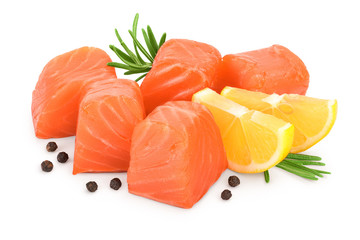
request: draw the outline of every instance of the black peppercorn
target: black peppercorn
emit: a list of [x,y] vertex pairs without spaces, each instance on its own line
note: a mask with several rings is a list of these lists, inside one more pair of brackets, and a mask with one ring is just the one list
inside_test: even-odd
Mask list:
[[120,179],[118,178],[113,178],[110,183],[110,188],[115,189],[113,190],[118,190],[122,185],[122,183]]
[[226,189],[221,193],[221,198],[224,200],[229,200],[232,196],[232,194],[230,190]]
[[57,156],[57,158],[58,162],[63,163],[67,162],[67,161],[69,158],[68,154],[65,152],[60,152]]
[[90,192],[95,192],[97,190],[98,186],[96,182],[94,181],[89,181],[86,185],[87,190]]
[[240,179],[236,176],[230,176],[228,179],[228,183],[231,187],[235,187],[239,185],[240,183]]
[[58,147],[56,143],[54,142],[49,142],[46,146],[46,150],[49,152],[54,152]]
[[53,163],[51,161],[47,160],[46,160],[41,163],[41,167],[44,172],[51,172],[53,168]]

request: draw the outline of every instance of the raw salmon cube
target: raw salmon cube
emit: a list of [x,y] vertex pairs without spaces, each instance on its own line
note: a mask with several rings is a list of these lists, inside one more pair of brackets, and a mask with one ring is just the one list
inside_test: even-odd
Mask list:
[[181,100],[191,101],[192,95],[204,88],[209,87],[213,87],[218,76],[219,67],[221,62],[221,55],[217,49],[210,45],[204,43],[183,39],[171,39],[164,43],[159,50],[152,65],[152,68],[146,76],[140,87],[143,94],[145,106],[147,114],[151,112],[156,107],[163,104],[168,101]]
[[309,84],[309,74],[302,60],[287,48],[280,45],[274,45],[270,47],[252,51],[235,54],[229,54],[223,57],[222,66],[221,64],[219,81],[217,81],[215,89],[220,93],[223,88],[227,86],[235,87],[253,91],[263,92],[268,94],[277,93],[277,94],[292,93],[305,95]]
[[79,107],[82,97],[86,92],[89,84],[109,78],[116,78],[116,74],[114,68],[107,66],[107,63],[111,61],[110,57],[102,50],[94,47],[83,47],[60,55],[51,60],[44,68],[40,76],[32,95],[32,108],[31,106],[35,135],[39,138],[57,138],[71,136],[75,135]]
[[145,117],[145,112],[140,89],[136,82],[130,80],[118,79],[107,79],[90,85],[87,92],[82,101],[79,110],[79,114],[76,137],[73,172],[75,174],[85,172],[114,172],[127,171],[130,159],[130,152],[131,138],[134,127],[139,122]]
[[136,126],[132,137],[131,156],[130,166],[128,172],[128,182],[129,192],[141,196],[172,205],[184,208],[191,208],[208,190],[220,176],[227,167],[227,161],[223,144],[219,130],[211,113],[207,108],[197,103],[185,101],[170,101],[163,105],[158,107]]

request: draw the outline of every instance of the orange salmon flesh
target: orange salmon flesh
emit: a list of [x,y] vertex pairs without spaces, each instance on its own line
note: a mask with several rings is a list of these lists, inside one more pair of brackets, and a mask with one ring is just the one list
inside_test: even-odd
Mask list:
[[221,55],[217,49],[207,44],[185,39],[172,39],[165,42],[159,50],[156,56],[151,69],[143,81],[140,87],[143,94],[145,107],[148,115],[155,107],[163,104],[168,101],[179,100],[186,100],[191,101],[192,95],[203,88],[209,87],[213,87],[217,78],[221,59]]
[[140,122],[145,117],[145,113],[142,96],[138,85],[135,81],[120,79],[110,79],[105,81],[100,81],[90,85],[88,90],[80,105],[76,137],[74,160],[73,173],[75,174],[83,172],[116,172],[127,171],[130,159],[130,149],[132,132],[136,124]]
[[292,93],[305,95],[309,84],[309,74],[304,64],[298,56],[297,56],[288,49],[280,45],[274,45],[270,47],[242,53],[225,55],[221,64],[219,80],[216,83],[215,89],[220,93],[225,86],[235,87],[253,91],[257,91],[270,94],[275,93],[279,94]]
[[132,137],[131,154],[131,159],[127,177],[129,192],[141,196],[172,205],[184,208],[190,208],[201,199],[201,198],[216,181],[227,167],[227,161],[224,148],[219,130],[211,113],[206,107],[194,102],[184,101],[170,101],[163,105],[158,107],[136,126]]
[[32,108],[31,106],[35,135],[39,138],[57,138],[71,136],[75,135],[79,107],[81,100],[86,92],[89,84],[105,79],[116,78],[115,69],[106,65],[111,59],[103,50],[92,47],[83,47],[78,49],[71,51],[56,57],[49,62],[44,68],[40,76],[32,95]]

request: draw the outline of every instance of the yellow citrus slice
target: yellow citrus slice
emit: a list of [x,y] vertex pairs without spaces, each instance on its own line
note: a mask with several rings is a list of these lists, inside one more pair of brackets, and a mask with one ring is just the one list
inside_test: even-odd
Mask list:
[[227,156],[229,169],[242,173],[253,173],[262,172],[272,167],[284,159],[288,154],[293,142],[294,129],[293,125],[271,115],[265,114],[258,111],[248,109],[224,97],[210,89],[206,88],[194,94],[192,100],[204,105],[210,110],[214,117],[216,122],[219,127]]
[[275,116],[293,124],[295,128],[294,141],[290,153],[296,153],[304,151],[310,148],[326,136],[330,131],[335,121],[337,112],[337,100],[325,100],[294,94],[285,94],[281,95],[275,94],[270,95],[259,92],[255,92],[237,88],[229,87],[225,87],[222,92],[221,95],[250,109],[252,109]]

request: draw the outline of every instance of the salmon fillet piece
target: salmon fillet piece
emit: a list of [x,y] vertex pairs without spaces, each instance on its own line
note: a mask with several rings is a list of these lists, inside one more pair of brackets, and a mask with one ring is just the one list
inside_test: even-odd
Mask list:
[[280,45],[274,45],[270,47],[242,53],[225,55],[222,62],[220,73],[219,81],[217,81],[215,89],[220,93],[225,86],[236,87],[248,90],[262,92],[270,94],[275,93],[279,94],[292,93],[305,95],[309,84],[309,74],[304,64],[298,56],[297,56],[288,49]]
[[136,124],[145,118],[145,112],[141,92],[137,83],[131,80],[119,79],[110,79],[102,81],[96,82],[90,85],[80,105],[77,129],[76,135],[73,174],[85,172],[116,172],[127,171],[130,159],[130,149],[132,132]]
[[207,87],[213,87],[218,75],[219,66],[221,61],[221,55],[217,49],[207,44],[185,39],[171,39],[164,43],[159,50],[155,58],[151,69],[143,81],[140,87],[143,94],[146,111],[148,114],[156,107],[163,104],[168,101],[177,100],[186,100],[191,101],[192,95],[196,92]]
[[31,108],[35,135],[39,138],[57,138],[75,135],[79,105],[84,94],[87,90],[88,85],[94,82],[100,81],[104,79],[116,78],[115,69],[106,65],[111,59],[103,50],[92,47],[83,47],[60,55],[51,60],[44,68],[40,76],[32,95],[32,104]]
[[170,101],[163,105],[158,107],[136,126],[133,133],[131,149],[130,153],[131,159],[127,177],[129,192],[141,196],[161,202],[184,208],[190,208],[201,199],[201,198],[216,181],[227,167],[227,160],[219,129],[216,124],[212,115],[207,108],[197,103],[185,101]]

